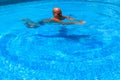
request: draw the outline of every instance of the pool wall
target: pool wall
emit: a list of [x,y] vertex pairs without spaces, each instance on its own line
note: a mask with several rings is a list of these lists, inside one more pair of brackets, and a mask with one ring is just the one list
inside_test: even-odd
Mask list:
[[34,1],[94,1],[103,2],[107,2],[116,4],[120,4],[120,0],[101,0],[103,1],[99,0],[0,0],[0,5],[5,5],[17,3],[23,2]]

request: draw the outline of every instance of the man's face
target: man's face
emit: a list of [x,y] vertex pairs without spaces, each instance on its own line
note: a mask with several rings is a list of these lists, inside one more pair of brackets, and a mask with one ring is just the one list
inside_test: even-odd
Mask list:
[[55,16],[62,16],[62,14],[61,10],[54,10],[53,13]]

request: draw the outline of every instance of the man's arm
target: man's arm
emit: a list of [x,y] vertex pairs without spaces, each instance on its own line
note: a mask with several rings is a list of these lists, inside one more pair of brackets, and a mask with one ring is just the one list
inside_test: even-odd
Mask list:
[[74,24],[78,24],[80,22],[64,22],[60,21],[62,22],[57,22],[63,25],[69,25]]
[[69,20],[73,20],[75,19],[68,16],[62,16],[65,18]]
[[68,16],[62,16],[65,18],[69,20],[73,20],[76,21],[71,23],[71,22],[68,24],[76,24],[80,23],[81,24],[85,24],[86,22],[81,20],[77,20]]
[[43,20],[42,20],[38,22],[39,24],[44,25],[46,23],[56,22],[52,19],[45,19]]
[[81,21],[68,22],[64,22],[58,19],[53,18],[51,19],[47,19],[37,22],[42,25],[46,23],[56,22],[57,23],[64,25],[79,24],[85,24],[85,22]]

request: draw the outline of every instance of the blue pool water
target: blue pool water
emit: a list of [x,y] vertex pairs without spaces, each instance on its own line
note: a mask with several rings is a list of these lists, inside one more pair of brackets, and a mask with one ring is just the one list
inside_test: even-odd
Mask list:
[[[120,34],[120,5],[110,4],[111,3],[93,2],[55,2],[41,2],[32,2],[3,6],[0,7],[0,79],[3,80],[120,80]],[[46,24],[35,29],[31,28],[27,28],[24,24],[20,19],[23,18],[29,18],[34,21],[38,21],[44,19],[52,17],[52,8],[59,7],[62,9],[64,15],[68,15],[77,19],[85,20],[87,24],[83,25],[70,25],[66,26],[55,24]]]

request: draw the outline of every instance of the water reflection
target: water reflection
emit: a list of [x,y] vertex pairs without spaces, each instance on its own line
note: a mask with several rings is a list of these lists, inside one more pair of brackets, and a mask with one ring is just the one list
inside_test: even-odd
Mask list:
[[84,38],[88,38],[89,36],[90,35],[85,35],[71,34],[67,35],[69,34],[67,34],[68,32],[67,28],[63,26],[64,27],[61,27],[58,34],[53,35],[49,35],[39,34],[35,34],[34,36],[44,37],[49,38],[63,38],[75,41],[79,41],[79,39]]

